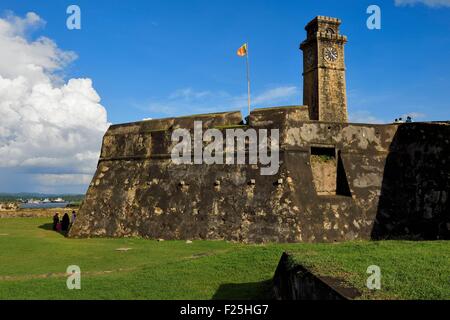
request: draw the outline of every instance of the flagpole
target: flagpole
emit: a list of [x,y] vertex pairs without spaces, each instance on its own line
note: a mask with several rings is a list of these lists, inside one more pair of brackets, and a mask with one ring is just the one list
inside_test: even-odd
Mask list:
[[250,86],[249,68],[249,55],[248,42],[247,44],[246,61],[247,70],[247,74],[248,90],[248,116],[250,116],[251,107],[251,103]]

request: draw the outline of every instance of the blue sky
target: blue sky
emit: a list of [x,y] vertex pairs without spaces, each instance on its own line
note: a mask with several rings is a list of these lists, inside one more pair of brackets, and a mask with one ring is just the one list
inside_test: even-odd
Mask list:
[[[298,104],[302,102],[301,55],[298,46],[305,36],[304,25],[316,15],[330,15],[343,19],[342,32],[350,38],[346,48],[347,80],[350,115],[357,120],[373,117],[382,121],[388,121],[400,115],[413,112],[423,114],[423,120],[450,119],[449,93],[450,79],[450,7],[434,8],[419,4],[412,6],[395,6],[394,1],[243,1],[184,1],[34,1],[1,1],[0,10],[11,10],[18,16],[32,10],[46,20],[46,27],[38,31],[55,41],[61,49],[75,51],[78,57],[66,70],[66,77],[90,77],[108,112],[109,121],[116,123],[197,112],[208,110],[236,109],[236,106],[226,106],[231,97],[241,97],[246,95],[244,60],[236,56],[235,51],[245,41],[249,41],[252,85],[254,95],[262,94],[268,90],[281,87],[297,87],[296,94],[287,93],[287,97],[273,102]],[[82,14],[82,29],[69,31],[65,26],[66,8],[73,3],[79,4]],[[371,4],[378,4],[382,11],[382,30],[370,30],[366,28],[366,8]],[[240,107],[245,111],[245,104]]]
[[[178,0],[152,1],[46,1],[40,0],[20,1],[1,0],[0,15],[24,17],[29,11],[37,14],[44,22],[21,35],[31,43],[43,35],[52,40],[59,50],[72,53],[73,57],[51,72],[59,75],[63,83],[70,79],[89,78],[107,113],[107,122],[118,123],[187,114],[231,110],[246,110],[246,93],[245,60],[236,55],[237,48],[244,42],[249,42],[253,100],[255,108],[302,103],[302,56],[298,46],[305,37],[304,25],[319,14],[342,18],[341,32],[349,38],[346,48],[347,86],[350,119],[357,122],[388,122],[402,115],[412,114],[416,120],[450,120],[450,0],[332,1],[278,1],[244,0],[210,1]],[[36,169],[28,163],[12,175],[10,168],[0,168],[0,191],[84,192],[93,169],[81,170],[85,177],[76,185],[57,184],[70,178],[57,179],[51,184],[30,186],[26,177]],[[66,25],[66,7],[76,3],[81,9],[82,30],[67,30]],[[382,30],[370,30],[366,27],[367,7],[374,3],[381,7]],[[55,165],[53,170],[51,165],[40,166],[40,174],[76,174],[67,169],[69,165]],[[88,91],[91,86],[85,82]]]

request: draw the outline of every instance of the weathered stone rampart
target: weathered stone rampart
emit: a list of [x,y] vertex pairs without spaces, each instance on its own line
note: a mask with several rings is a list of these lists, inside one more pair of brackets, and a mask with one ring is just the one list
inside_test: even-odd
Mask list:
[[[308,107],[286,107],[254,110],[250,115],[248,125],[243,126],[240,112],[234,112],[146,121],[112,126],[105,135],[98,167],[70,235],[74,237],[106,236],[111,237],[135,236],[169,239],[222,239],[249,242],[297,242],[336,241],[377,238],[449,238],[450,145],[450,126],[445,123],[416,123],[381,125],[339,123],[309,121]],[[280,168],[275,176],[260,175],[260,165],[174,164],[169,156],[175,143],[171,139],[172,131],[178,128],[192,129],[195,120],[203,121],[204,128],[216,128],[223,131],[230,128],[280,129]]]

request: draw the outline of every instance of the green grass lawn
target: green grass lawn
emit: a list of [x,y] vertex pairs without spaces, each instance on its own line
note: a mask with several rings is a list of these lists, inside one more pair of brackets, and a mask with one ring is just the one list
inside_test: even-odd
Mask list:
[[[49,229],[49,218],[0,218],[0,299],[237,299],[270,298],[271,280],[283,251],[289,251],[295,254],[296,259],[314,269],[320,274],[340,277],[363,292],[363,298],[414,299],[450,299],[450,242],[428,242],[385,241],[381,242],[355,242],[336,244],[282,244],[248,245],[218,241],[194,241],[191,245],[181,241],[166,241],[160,242],[135,238],[123,239],[69,239]],[[373,264],[380,266],[382,273],[382,289],[374,293],[364,289],[367,277],[366,268]],[[67,290],[65,270],[70,265],[78,265],[81,269],[81,290]],[[128,251],[117,251],[116,248],[132,248]]]

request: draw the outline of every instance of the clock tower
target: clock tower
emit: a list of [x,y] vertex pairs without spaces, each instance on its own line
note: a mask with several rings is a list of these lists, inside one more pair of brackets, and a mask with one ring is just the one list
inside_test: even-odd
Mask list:
[[314,120],[334,122],[348,122],[347,106],[345,72],[344,53],[344,46],[347,41],[347,37],[339,34],[339,27],[341,23],[340,19],[330,17],[318,16],[308,23],[305,28],[307,32],[307,39],[301,43],[300,48],[303,52],[303,76],[304,80],[303,89],[303,104],[309,107],[310,120]]

